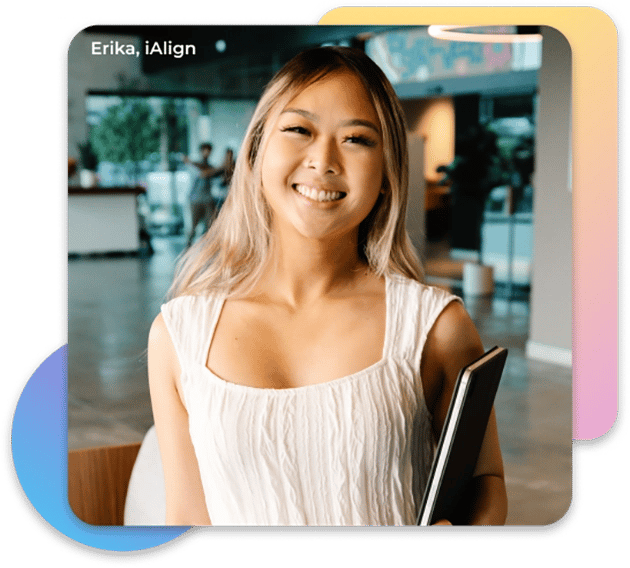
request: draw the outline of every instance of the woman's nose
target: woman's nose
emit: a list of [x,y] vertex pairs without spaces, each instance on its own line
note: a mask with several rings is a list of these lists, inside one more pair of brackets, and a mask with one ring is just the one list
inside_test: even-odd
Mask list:
[[338,174],[341,170],[340,157],[335,139],[329,139],[321,138],[315,141],[310,145],[306,160],[306,166],[310,169],[315,169],[319,175],[330,174]]

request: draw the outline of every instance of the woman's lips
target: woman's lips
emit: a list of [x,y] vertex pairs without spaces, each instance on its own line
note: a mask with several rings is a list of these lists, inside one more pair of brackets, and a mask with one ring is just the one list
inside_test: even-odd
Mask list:
[[347,193],[336,191],[330,191],[302,184],[294,184],[293,187],[300,195],[317,202],[327,202],[341,200]]

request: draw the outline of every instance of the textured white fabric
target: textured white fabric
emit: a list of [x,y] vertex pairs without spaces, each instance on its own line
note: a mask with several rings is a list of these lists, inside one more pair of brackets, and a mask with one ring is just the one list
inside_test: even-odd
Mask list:
[[387,318],[382,360],[361,371],[326,383],[289,389],[262,389],[231,383],[213,374],[204,364],[225,297],[213,296],[181,296],[162,306],[162,311],[180,361],[184,403],[188,411],[190,433],[198,461],[209,515],[213,525],[313,525],[326,526],[351,525],[413,525],[435,451],[429,413],[425,405],[419,371],[422,351],[428,333],[440,312],[456,297],[444,291],[398,276],[386,278]]

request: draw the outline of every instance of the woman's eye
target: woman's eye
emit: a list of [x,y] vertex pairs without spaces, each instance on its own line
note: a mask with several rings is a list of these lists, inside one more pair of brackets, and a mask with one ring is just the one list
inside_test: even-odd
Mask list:
[[376,142],[372,139],[366,136],[360,135],[351,135],[353,136],[348,136],[343,140],[352,144],[356,144],[369,147],[372,147],[376,145]]
[[290,132],[302,135],[308,135],[311,133],[305,127],[299,126],[291,126],[282,128],[281,129],[282,132]]

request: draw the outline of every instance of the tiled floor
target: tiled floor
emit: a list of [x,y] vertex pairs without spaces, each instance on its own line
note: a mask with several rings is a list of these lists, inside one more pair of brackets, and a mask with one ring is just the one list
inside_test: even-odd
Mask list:
[[[68,309],[69,313],[68,390],[68,444],[70,449],[140,441],[153,422],[148,391],[146,368],[146,340],[151,322],[158,312],[171,279],[174,261],[183,244],[182,239],[154,240],[155,254],[146,258],[82,258],[69,260]],[[509,358],[496,400],[497,416],[506,472],[509,502],[508,523],[518,525],[545,525],[560,519],[569,507],[571,496],[571,369],[527,359],[525,351],[529,322],[529,309],[527,301],[492,299],[466,300],[466,305],[487,347],[498,344],[509,348]],[[460,264],[442,255],[444,251],[438,247],[426,263],[429,273],[439,276],[439,285],[454,285],[456,293]]]

